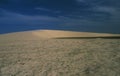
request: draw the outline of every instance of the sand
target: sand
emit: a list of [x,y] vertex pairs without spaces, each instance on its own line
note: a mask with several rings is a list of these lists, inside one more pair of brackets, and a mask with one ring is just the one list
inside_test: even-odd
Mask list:
[[[119,35],[109,34],[90,33],[84,32],[72,32],[68,31],[48,30],[38,30],[36,31],[20,32],[0,35],[0,76],[120,76],[120,39],[107,39],[101,38],[87,39],[69,39],[69,37],[91,37],[96,36],[94,37],[101,36],[117,36]],[[57,36],[57,38],[62,37],[68,37],[68,39],[55,39]]]
[[34,31],[20,32],[7,34],[4,34],[8,36],[11,35],[9,36],[14,38],[13,39],[17,37],[18,38],[22,38],[26,37],[24,38],[28,37],[26,38],[32,37],[33,39],[33,37],[37,38],[35,37],[40,38],[44,38],[42,39],[50,38],[54,38],[69,37],[97,37],[112,36],[120,36],[120,34],[115,34],[101,33],[86,32],[78,32],[68,31],[54,30],[36,30]]

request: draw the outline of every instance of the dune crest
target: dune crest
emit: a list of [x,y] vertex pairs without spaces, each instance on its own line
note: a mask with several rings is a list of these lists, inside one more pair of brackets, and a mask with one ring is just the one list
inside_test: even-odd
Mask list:
[[43,38],[54,38],[67,37],[92,37],[105,36],[120,36],[120,35],[116,34],[111,34],[101,33],[97,33],[83,32],[78,32],[68,31],[54,30],[42,30],[38,31],[33,31],[32,34]]
[[111,36],[120,36],[120,34],[112,34],[102,33],[98,33],[84,32],[80,32],[68,31],[54,30],[34,30],[36,31],[32,31],[18,32],[12,33],[0,35],[0,37],[6,38],[10,37],[8,38],[19,39],[41,39],[56,38],[67,38],[72,37],[70,38],[74,37],[72,38],[77,37],[79,37],[77,38],[82,37],[102,37],[106,36],[104,37]]

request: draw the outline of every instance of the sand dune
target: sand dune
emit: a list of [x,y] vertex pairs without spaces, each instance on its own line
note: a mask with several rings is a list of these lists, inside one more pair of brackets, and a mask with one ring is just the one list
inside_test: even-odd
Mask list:
[[[115,36],[119,36],[119,34],[106,34],[98,33],[78,32],[66,31],[52,30],[36,30],[38,31],[33,31],[21,32],[6,34],[0,35],[0,76],[120,76],[120,39],[105,39],[101,38],[99,39],[93,38],[95,39],[89,39],[89,37],[98,37],[103,36],[101,37],[111,36],[111,37]],[[75,39],[73,37],[88,37],[88,39]],[[55,39],[58,38],[62,38],[60,37],[65,38],[69,38],[67,39]],[[68,39],[72,37],[73,39]]]
[[105,37],[110,36],[120,36],[120,34],[114,34],[100,33],[85,32],[78,32],[68,31],[54,30],[35,30],[37,31],[32,31],[20,32],[7,34],[3,35],[5,36],[10,36],[8,37],[19,38],[17,39],[21,38],[25,38],[29,39],[33,38],[37,39],[35,38],[57,38],[68,37],[66,38],[71,37],[102,37],[107,36]]
[[117,36],[112,34],[96,33],[83,32],[79,32],[65,31],[51,30],[41,30],[43,31],[38,31],[32,32],[33,34],[40,37],[49,38],[53,38],[66,37],[91,37],[104,36]]

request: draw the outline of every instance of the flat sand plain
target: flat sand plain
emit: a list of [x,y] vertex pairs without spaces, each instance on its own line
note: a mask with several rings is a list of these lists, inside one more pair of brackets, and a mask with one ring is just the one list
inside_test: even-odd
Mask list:
[[42,31],[34,31],[15,33],[0,35],[0,76],[120,76],[120,39],[106,39],[102,38],[86,39],[68,39],[54,39],[57,37],[91,37],[96,36],[94,37],[101,36],[118,36],[116,35],[110,34],[84,33],[61,31],[44,30]]

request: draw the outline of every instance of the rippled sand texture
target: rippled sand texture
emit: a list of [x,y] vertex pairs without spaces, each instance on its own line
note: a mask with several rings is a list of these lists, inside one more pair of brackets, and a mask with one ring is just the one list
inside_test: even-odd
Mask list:
[[17,34],[0,35],[0,76],[120,76],[120,39],[103,39],[99,38],[95,39],[52,39],[46,38],[46,39],[34,36],[30,33],[25,34],[19,33],[20,34],[15,35]]

